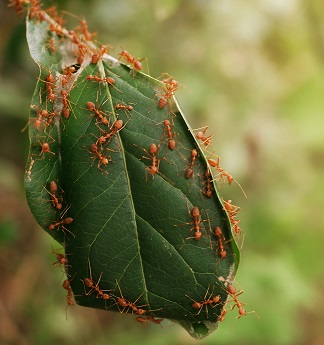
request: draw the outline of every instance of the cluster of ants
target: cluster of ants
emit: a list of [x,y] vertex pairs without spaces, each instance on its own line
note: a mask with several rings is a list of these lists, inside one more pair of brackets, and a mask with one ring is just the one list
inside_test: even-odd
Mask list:
[[[44,159],[47,154],[56,155],[51,151],[50,146],[54,139],[47,133],[47,129],[62,117],[69,119],[71,112],[69,93],[75,80],[75,76],[81,65],[88,61],[92,64],[97,64],[108,52],[107,46],[103,45],[95,49],[91,42],[95,34],[88,31],[88,26],[85,20],[81,20],[78,27],[74,30],[66,30],[63,26],[64,20],[58,14],[54,6],[44,10],[39,0],[10,0],[8,6],[14,7],[19,15],[29,6],[29,18],[49,22],[48,28],[50,35],[47,48],[54,54],[57,49],[55,45],[57,38],[67,38],[75,45],[75,56],[77,63],[63,69],[62,74],[58,77],[49,72],[44,79],[46,100],[54,110],[42,109],[42,101],[39,108],[35,105],[36,116],[33,120],[33,126],[36,131],[43,131],[45,139],[42,143],[39,139],[40,152],[32,154],[29,167],[26,173],[27,179],[31,180],[32,170],[36,159]],[[111,123],[108,114],[92,101],[84,103],[84,109],[89,113],[89,117],[94,117],[100,133],[95,142],[90,145],[89,150],[92,161],[98,160],[97,168],[103,173],[109,174],[105,167],[112,161],[111,157],[105,154],[108,145],[112,140],[126,125],[120,118]],[[90,278],[84,278],[83,283],[89,290],[84,295],[96,294],[105,301],[112,300],[122,312],[129,311],[137,315],[136,320],[143,323],[153,322],[157,324],[161,323],[163,319],[156,319],[152,315],[146,316],[153,311],[136,305],[139,298],[133,303],[123,297],[119,286],[119,296],[109,293],[99,287],[102,272],[97,283],[92,278],[90,269]],[[208,159],[209,166],[203,175],[204,181],[204,186],[202,193],[208,198],[213,197],[214,184],[219,182],[231,184],[234,180],[232,176],[220,166],[220,161],[218,156]],[[73,222],[73,218],[65,216],[68,208],[63,209],[63,198],[56,181],[51,181],[46,189],[53,208],[60,212],[60,219],[51,223],[48,227],[50,231],[60,228],[66,236],[66,231],[75,236],[66,226]],[[160,110],[166,107],[170,108],[173,97],[179,88],[179,83],[172,77],[168,75],[160,81],[164,84],[155,95],[152,104],[157,97],[157,106]],[[154,178],[157,173],[161,175],[160,168],[159,146],[152,142],[148,149],[140,148],[147,154],[141,158],[150,160],[150,165],[145,168],[147,174]],[[167,148],[172,151],[177,148],[176,135],[173,122],[166,118],[163,122],[163,135],[160,140],[166,139]],[[231,200],[223,200],[224,210],[228,215],[236,235],[242,234],[236,216],[240,208],[232,204]],[[201,228],[202,219],[201,212],[198,206],[194,206],[189,213],[192,220],[193,227],[190,232],[194,231],[194,240],[199,241],[202,235]],[[227,257],[226,245],[227,241],[220,226],[216,226],[212,232],[217,244],[217,254],[222,260]],[[194,301],[192,307],[200,313],[205,305],[208,316],[208,307],[213,308],[221,303],[220,296],[208,295],[208,289],[205,296],[200,302]],[[142,59],[136,58],[124,49],[119,55],[119,60],[124,59],[130,66],[134,78],[136,71],[142,71]],[[238,297],[243,291],[236,291],[232,285],[228,285],[225,289],[234,304],[233,309],[237,307],[240,317],[246,314],[243,303],[239,302]],[[184,174],[185,179],[193,179],[198,151],[195,147],[190,152]],[[102,77],[90,74],[86,78],[86,82],[105,84],[114,88],[115,80],[112,76]],[[212,144],[213,135],[207,135],[208,126],[196,133],[196,139],[200,141],[202,147],[208,148]],[[74,304],[72,291],[70,285],[71,280],[66,279],[62,285],[67,292],[68,306]],[[135,109],[131,104],[122,102],[114,105],[116,111],[122,110],[128,115]],[[53,264],[63,267],[68,266],[68,260],[65,255],[53,251],[58,260]],[[223,311],[217,321],[223,321],[227,310],[223,307]],[[212,179],[211,168],[215,168],[217,173],[216,178]],[[40,88],[40,99],[44,96]]]
[[227,312],[226,305],[228,303],[233,303],[230,310],[232,310],[236,307],[238,311],[238,315],[237,318],[241,318],[249,313],[256,313],[253,311],[247,312],[244,307],[246,304],[239,301],[238,297],[244,292],[241,290],[237,291],[235,287],[230,284],[226,284],[226,286],[221,286],[218,284],[230,297],[227,301],[223,302],[220,295],[213,295],[213,292],[208,295],[209,291],[209,286],[204,297],[202,301],[196,301],[190,297],[191,296],[186,295],[189,299],[193,301],[192,308],[198,310],[195,315],[199,315],[205,305],[206,310],[206,314],[208,317],[208,307],[213,308],[219,305],[223,306],[221,314],[217,317],[219,322],[223,322],[225,318]]
[[[84,286],[84,295],[89,296],[93,293],[97,293],[96,298],[101,298],[105,303],[105,307],[107,310],[107,301],[113,302],[109,308],[110,308],[116,305],[121,313],[129,313],[130,310],[132,314],[138,315],[135,320],[146,325],[150,322],[160,325],[163,320],[162,318],[155,318],[152,313],[153,312],[160,309],[151,310],[147,304],[138,306],[137,301],[142,297],[143,293],[133,302],[126,299],[123,295],[118,281],[116,279],[116,284],[118,288],[119,294],[114,294],[110,292],[112,290],[104,290],[99,286],[103,273],[102,271],[96,283],[92,276],[92,272],[89,259],[89,265],[90,277],[87,277],[81,280]],[[65,254],[60,253],[52,248],[52,252],[56,257],[56,261],[52,264],[67,271],[69,261]],[[62,285],[67,292],[66,298],[67,298],[66,317],[67,319],[67,308],[72,305],[76,305],[73,299],[73,294],[70,285],[75,275],[70,279],[65,279]],[[86,289],[90,289],[87,292]]]
[[[117,279],[116,282],[119,294],[111,293],[112,290],[104,290],[99,286],[103,273],[102,271],[97,282],[93,278],[89,259],[90,277],[87,277],[81,280],[84,286],[84,295],[88,296],[93,293],[97,294],[96,298],[100,298],[104,300],[106,310],[116,305],[121,313],[129,313],[137,315],[136,320],[137,321],[146,325],[150,322],[161,325],[163,318],[155,318],[152,313],[157,310],[161,310],[161,308],[153,310],[150,309],[148,304],[142,305],[137,305],[138,300],[142,297],[143,293],[133,302],[130,301],[124,297]],[[209,285],[203,299],[199,301],[193,299],[188,295],[184,295],[193,302],[191,306],[193,309],[197,310],[197,313],[192,315],[199,315],[205,305],[207,318],[209,312],[209,308],[214,308],[219,305],[223,306],[221,314],[217,317],[219,322],[224,321],[227,312],[226,305],[233,303],[231,306],[231,310],[237,307],[238,314],[237,319],[250,313],[255,313],[255,311],[247,312],[244,307],[246,304],[239,301],[239,296],[244,292],[241,290],[237,291],[233,285],[229,284],[222,286],[218,284],[230,297],[227,301],[221,301],[221,295],[214,295],[212,291],[209,295]],[[65,279],[62,285],[67,292],[67,303],[66,312],[68,307],[75,304],[71,287],[70,286],[72,279]],[[56,261],[52,264],[65,269],[69,266],[66,255],[59,253],[52,248],[52,252],[56,257]],[[107,307],[107,301],[113,302],[108,308]]]

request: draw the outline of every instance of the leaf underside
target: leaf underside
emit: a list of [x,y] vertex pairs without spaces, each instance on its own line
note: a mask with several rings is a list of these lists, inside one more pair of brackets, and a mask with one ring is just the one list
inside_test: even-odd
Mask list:
[[[228,296],[223,282],[232,283],[239,261],[239,252],[231,230],[230,223],[215,185],[212,198],[206,198],[204,173],[208,168],[206,158],[173,97],[165,108],[159,108],[157,103],[164,86],[161,82],[137,71],[107,55],[94,65],[88,57],[78,71],[71,76],[66,86],[62,89],[62,68],[73,64],[73,49],[68,47],[67,39],[56,39],[61,48],[54,53],[48,50],[47,43],[49,34],[46,22],[27,20],[27,38],[32,57],[40,67],[40,73],[32,101],[29,130],[30,148],[25,177],[27,199],[33,215],[44,230],[65,247],[65,252],[69,262],[66,267],[76,301],[79,305],[113,311],[135,313],[132,308],[119,306],[117,298],[123,298],[146,310],[146,316],[170,319],[180,324],[195,338],[202,338],[217,328],[217,322]],[[110,160],[107,165],[102,164],[90,148],[106,130],[109,134],[116,119],[123,120],[124,127],[102,146],[101,153]],[[226,258],[221,259],[218,250],[217,238],[210,231],[217,226],[221,227],[226,241]],[[55,181],[59,187],[59,194],[63,201],[63,210],[57,210],[52,203],[49,188],[50,181]],[[152,177],[149,170],[153,160],[149,157],[149,148],[152,143],[158,146],[159,172]],[[34,122],[42,109],[56,113],[52,123],[35,128]],[[199,241],[194,240],[194,222],[190,212],[195,205],[201,212],[200,230],[203,235]],[[202,301],[212,296],[221,295],[220,303],[212,307],[192,308],[193,301]],[[50,72],[56,77],[53,86],[56,97],[53,103],[47,99],[46,78]],[[95,291],[84,285],[84,278],[90,278],[97,283],[97,287],[112,295],[106,301]],[[85,107],[90,100],[109,120],[109,125],[103,125],[93,113]],[[168,138],[164,123],[165,118],[170,121],[176,147],[173,151],[168,148]],[[61,89],[68,91],[68,107],[71,113],[67,119],[60,115],[63,105]],[[197,149],[198,155],[193,166],[194,172],[191,178],[185,178],[185,173],[191,163],[191,149]],[[86,79],[89,75],[115,78],[114,85]],[[60,225],[50,231],[48,226],[59,222],[67,217],[73,217],[73,223]],[[132,104],[133,111],[116,110],[116,104]],[[43,153],[40,146],[48,142],[51,152]],[[62,48],[71,53],[66,56],[61,54]]]

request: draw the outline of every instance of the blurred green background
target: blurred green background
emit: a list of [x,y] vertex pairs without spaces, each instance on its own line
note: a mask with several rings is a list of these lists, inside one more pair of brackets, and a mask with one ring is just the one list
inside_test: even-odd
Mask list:
[[[278,0],[223,1],[203,0],[126,0],[62,1],[46,2],[45,8],[55,4],[61,9],[86,17],[91,31],[98,31],[98,42],[112,45],[111,54],[117,56],[123,48],[137,57],[148,57],[150,74],[157,77],[166,71],[184,85],[177,97],[193,129],[208,125],[208,134],[214,133],[214,149],[221,158],[222,166],[239,181],[248,195],[246,200],[236,184],[221,187],[222,196],[243,208],[238,217],[245,237],[241,263],[236,279],[237,285],[245,290],[241,300],[248,303],[247,311],[257,311],[237,320],[235,312],[228,312],[225,320],[216,332],[199,343],[204,344],[298,344],[316,345],[324,344],[323,251],[324,157],[324,1]],[[61,286],[64,278],[59,269],[52,266],[54,260],[50,245],[54,243],[32,218],[24,197],[23,177],[28,149],[27,131],[20,133],[28,120],[29,105],[39,70],[29,55],[23,20],[1,0],[0,5],[0,250],[0,344],[147,344],[196,344],[182,328],[168,321],[161,327],[154,324],[144,327],[131,316],[73,306],[68,309],[68,321],[65,316],[66,292]]]

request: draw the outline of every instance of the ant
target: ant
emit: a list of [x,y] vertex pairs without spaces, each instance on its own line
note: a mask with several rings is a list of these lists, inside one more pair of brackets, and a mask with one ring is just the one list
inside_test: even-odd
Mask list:
[[[41,11],[41,8],[42,4],[40,4],[40,0],[30,0],[31,4],[30,8],[29,9],[29,19],[33,19],[36,15],[38,17],[37,20],[42,21],[46,20],[45,19],[44,17],[44,13],[45,12]],[[24,4],[26,4],[26,1],[24,1]]]
[[57,261],[53,263],[54,266],[58,266],[58,267],[62,268],[70,265],[66,265],[68,264],[68,260],[65,254],[58,253],[51,245],[52,249],[52,252],[55,256],[56,254]]
[[146,314],[147,310],[140,308],[148,305],[136,306],[136,303],[141,297],[144,293],[144,292],[140,294],[140,296],[133,302],[131,302],[124,298],[120,287],[118,282],[116,279],[116,283],[118,287],[121,297],[119,297],[117,298],[117,302],[118,306],[122,307],[124,309],[120,312],[123,313],[126,307],[127,309],[126,313],[128,312],[129,308],[131,308],[133,313],[140,315],[142,315]]
[[97,144],[91,144],[90,147],[90,153],[91,153],[95,154],[92,156],[93,160],[94,161],[97,157],[98,159],[98,163],[97,168],[103,172],[105,172],[107,175],[108,173],[108,172],[102,169],[101,166],[102,165],[107,165],[111,160],[112,162],[111,157],[108,156],[108,157],[103,156],[101,152],[100,153],[99,148]]
[[224,308],[221,314],[218,319],[218,322],[223,322],[225,320],[225,316],[228,310],[225,308]]
[[205,191],[203,191],[201,192],[207,196],[205,197],[211,198],[213,193],[214,188],[212,182],[211,177],[211,173],[209,169],[207,169],[204,174],[205,181],[204,183],[205,187]]
[[232,204],[232,200],[226,200],[228,201],[223,200],[224,204],[224,208],[223,209],[227,211],[231,222],[234,228],[235,234],[238,235],[241,233],[241,230],[239,225],[238,224],[240,221],[235,218],[240,209],[241,208]]
[[208,147],[211,143],[213,138],[213,134],[207,137],[206,138],[205,134],[208,128],[208,126],[207,126],[203,128],[203,131],[199,131],[196,135],[196,138],[200,140],[202,140],[202,143],[206,146],[204,147]]
[[92,55],[91,59],[91,63],[93,64],[97,64],[102,57],[105,53],[108,53],[108,49],[106,45],[101,45],[98,52]]
[[106,77],[102,78],[96,75],[91,75],[91,74],[86,77],[86,80],[88,80],[100,83],[107,83],[107,84],[112,86],[119,92],[121,92],[121,90],[120,90],[114,85],[116,81],[114,78],[110,77]]
[[224,208],[222,209],[224,209],[230,213],[230,214],[235,215],[239,212],[241,208],[238,206],[236,206],[232,204],[232,200],[223,200],[224,204]]
[[62,113],[62,114],[65,118],[69,118],[70,114],[69,104],[68,95],[67,91],[66,90],[62,90],[61,93],[62,97],[61,98],[63,106]]
[[208,164],[209,162],[210,166],[214,167],[218,170],[220,178],[216,179],[217,183],[221,178],[224,182],[226,177],[229,185],[231,185],[232,182],[235,181],[242,191],[245,197],[247,198],[247,196],[242,187],[237,180],[236,180],[226,171],[220,167],[220,159],[221,158],[217,157],[217,160],[213,159],[212,158],[208,159]]
[[102,78],[96,75],[94,76],[90,74],[90,75],[87,76],[86,79],[89,80],[101,83],[108,83],[108,84],[113,86],[115,83],[115,79],[111,77],[108,77]]
[[[246,305],[246,303],[243,303],[239,302],[238,297],[240,295],[243,293],[243,290],[237,291],[233,285],[228,285],[227,287],[227,291],[229,294],[233,299],[234,305],[232,308],[232,311],[236,306],[238,309],[238,313],[240,314],[236,317],[238,318],[242,318],[240,317],[247,315],[246,309],[242,307]],[[249,313],[251,313],[250,311]]]
[[[48,228],[51,231],[60,226],[62,226],[62,230],[65,235],[65,231],[67,231],[72,234],[72,235],[75,239],[75,235],[63,225],[66,225],[71,224],[73,222],[73,218],[71,217],[68,217],[64,218],[60,221],[55,222],[49,225]],[[63,213],[63,215],[64,217],[64,213],[65,214],[67,210]]]
[[[77,45],[78,48],[77,49],[76,56],[77,54],[77,61],[79,65],[83,65],[82,64],[84,60],[84,56],[86,55],[87,51],[87,46],[83,43],[78,35],[72,30],[71,29],[68,33],[69,37],[71,40],[73,44]],[[58,34],[57,30],[54,30],[57,34]],[[64,35],[63,31],[60,32]],[[60,29],[58,30],[59,32],[60,30]]]
[[76,274],[76,272],[71,280],[66,279],[64,280],[62,285],[65,290],[67,290],[67,296],[66,294],[67,301],[67,305],[65,309],[66,313],[66,321],[67,319],[67,308],[70,306],[75,304],[73,298],[73,294],[72,290],[70,286],[71,281],[73,280]]
[[218,248],[221,259],[225,259],[227,253],[224,246],[225,240],[224,234],[223,233],[221,227],[217,226],[216,226],[213,233],[217,238]]
[[69,81],[70,80],[72,79],[73,75],[74,74],[80,69],[81,65],[82,64],[76,63],[78,64],[74,64],[63,69],[62,74],[63,74],[62,81],[61,80],[62,87],[65,87]]
[[105,135],[101,135],[98,139],[96,145],[98,146],[104,144],[107,140],[110,141],[114,135],[118,132],[123,128],[124,128],[126,124],[124,125],[123,126],[123,122],[120,118],[119,120],[116,120],[110,128],[110,132],[109,133],[105,131],[106,133]]
[[161,81],[164,83],[165,87],[162,87],[163,94],[155,94],[154,98],[153,99],[153,104],[156,97],[159,97],[158,103],[158,107],[162,109],[165,107],[168,102],[168,99],[171,99],[174,95],[176,91],[177,91],[179,87],[179,83],[170,76],[168,77],[170,78],[164,79]]
[[161,322],[165,319],[160,318],[160,319],[155,318],[151,316],[138,316],[137,318],[136,316],[136,321],[142,323],[146,326],[147,326],[149,322],[152,322],[158,324],[163,328],[163,325],[162,327]]
[[142,70],[142,65],[141,61],[147,58],[138,59],[140,58],[136,59],[135,58],[135,57],[129,54],[129,52],[125,50],[124,50],[118,55],[120,56],[119,61],[122,57],[123,58],[128,62],[133,65],[133,74],[135,69],[139,71],[140,70]]
[[[176,226],[180,226],[189,224],[193,224],[195,226],[190,229],[190,235],[192,231],[195,230],[194,237],[188,237],[187,239],[193,238],[197,241],[199,241],[202,235],[200,228],[202,228],[204,227],[199,225],[199,224],[204,221],[206,221],[201,219],[201,212],[197,206],[194,206],[190,212],[188,205],[188,200],[187,203],[188,212],[192,218],[193,220],[193,222],[189,222],[179,225],[173,225]],[[182,248],[181,246],[180,250]]]
[[190,159],[190,163],[188,168],[185,173],[185,178],[188,179],[192,177],[194,172],[193,166],[194,168],[194,163],[198,155],[198,153],[196,149],[192,149],[191,152]]
[[[107,118],[105,113],[100,110],[104,104],[104,102],[101,106],[100,109],[96,108],[96,105],[92,102],[87,102],[86,104],[86,108],[93,113],[97,116],[101,123],[105,125],[109,125],[109,121]],[[93,116],[93,114],[92,115],[89,116]]]
[[61,210],[62,208],[62,198],[57,196],[56,194],[58,189],[57,183],[55,181],[51,181],[49,185],[50,192],[45,187],[44,188],[49,194],[51,198],[51,201],[53,205],[57,210]]
[[55,93],[53,91],[53,86],[55,82],[55,80],[54,76],[50,73],[46,76],[46,82],[45,80],[46,85],[46,89],[48,94],[47,97],[51,103],[52,102],[55,100]]
[[176,133],[174,131],[173,134],[171,128],[170,124],[171,124],[169,120],[167,119],[166,118],[163,122],[168,139],[168,147],[170,150],[174,150],[176,146],[176,141],[173,139]]
[[[38,132],[41,128],[43,124],[45,130],[46,126],[52,123],[54,118],[56,114],[56,112],[50,113],[45,109],[40,109],[35,105],[31,105],[31,110],[36,110],[36,117],[34,121],[34,126]],[[40,108],[42,108],[41,89],[40,90],[39,95],[40,99],[39,104],[40,104]],[[26,129],[30,122],[30,119],[27,124],[22,130],[22,132]],[[47,119],[46,121],[44,120]]]
[[197,309],[198,309],[198,313],[194,315],[199,315],[204,305],[206,306],[206,313],[208,318],[208,305],[212,307],[213,308],[217,306],[218,305],[221,298],[221,295],[213,296],[213,293],[210,294],[208,298],[207,297],[209,290],[209,285],[208,288],[204,297],[202,301],[198,302],[192,299],[190,296],[186,295],[185,296],[192,300],[194,303],[192,304],[192,308]]
[[47,45],[46,48],[50,49],[50,50],[52,53],[53,55],[56,51],[55,41],[53,37],[50,37]]
[[[38,131],[42,125],[45,124],[45,126],[49,125],[53,120],[53,118],[56,114],[55,110],[53,113],[48,113],[48,111],[44,109],[40,111],[36,106],[35,106],[37,109],[37,116],[34,121],[34,126]],[[48,118],[48,121],[46,122],[42,121],[46,118]],[[25,129],[26,128],[22,129],[25,130]]]
[[[198,207],[196,206],[194,206],[191,211],[190,214],[193,219],[193,222],[194,226],[190,231],[191,234],[191,231],[195,230],[194,238],[198,241],[201,238],[202,234],[200,230],[201,226],[199,224],[201,221],[201,213]],[[193,223],[188,223],[191,224]]]
[[[153,143],[151,143],[149,149],[149,153],[145,148],[141,148],[148,156],[148,157],[143,155],[141,159],[148,159],[152,161],[151,165],[145,168],[152,176],[153,179],[156,173],[159,173],[159,167],[161,159],[162,158],[157,159],[157,156],[159,148],[160,147]],[[146,182],[147,180],[147,174],[146,176]],[[136,144],[133,145],[137,146]]]
[[88,30],[88,25],[85,19],[84,19],[79,22],[81,26],[81,30],[85,40],[87,41],[91,41],[93,37],[96,34],[94,33],[90,33]]
[[103,272],[101,272],[101,273],[97,282],[97,284],[94,280],[93,281],[91,268],[90,263],[90,259],[89,261],[89,266],[90,274],[90,278],[84,278],[83,282],[86,286],[90,288],[90,290],[86,293],[85,291],[85,293],[87,296],[91,295],[95,290],[97,293],[97,298],[102,298],[105,302],[105,307],[107,310],[106,301],[110,299],[114,299],[112,295],[105,293],[106,292],[111,290],[104,290],[100,289],[99,284],[103,274]]
[[223,179],[226,177],[228,181],[229,184],[231,184],[233,180],[233,177],[228,172],[221,168],[219,164],[220,164],[220,159],[218,156],[217,161],[214,159],[208,159],[209,164],[213,167],[216,167],[220,174],[220,178],[224,178]]
[[[160,145],[159,143],[158,147],[156,144],[152,143],[149,148],[149,152],[144,148],[140,147],[147,155],[148,156],[142,156],[141,160],[142,159],[147,159],[152,161],[151,165],[146,167],[144,170],[150,174],[154,180],[155,174],[158,174],[168,181],[169,184],[174,185],[174,182],[172,181],[166,176],[159,171],[160,162],[162,158],[161,158],[157,158],[158,153]],[[148,175],[146,172],[146,182],[148,179]],[[136,146],[139,147],[139,146],[135,144],[132,145]],[[163,159],[167,159],[165,158],[163,158]],[[174,163],[169,163],[172,164]]]
[[[45,153],[49,153],[53,155],[55,155],[55,153],[50,150],[50,144],[47,142],[46,141],[42,142],[39,140],[36,141],[40,144],[41,150],[40,154],[32,154],[32,156],[35,155],[42,157],[42,158],[39,159],[44,159],[45,157]],[[54,142],[55,141],[52,137],[52,141],[50,143]],[[44,136],[41,137],[45,138]]]
[[124,110],[125,113],[128,118],[129,111],[130,112],[135,108],[132,105],[128,104],[124,104],[124,102],[120,103],[116,103],[115,108],[117,110]]

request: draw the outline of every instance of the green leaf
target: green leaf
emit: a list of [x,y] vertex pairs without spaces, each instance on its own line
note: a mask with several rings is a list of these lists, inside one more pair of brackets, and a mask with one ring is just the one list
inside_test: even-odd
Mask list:
[[[213,190],[211,198],[206,197],[206,169],[212,170],[173,96],[164,108],[158,107],[158,101],[165,90],[165,84],[126,65],[106,54],[95,65],[90,62],[95,47],[90,43],[82,66],[74,73],[63,75],[63,69],[76,63],[75,50],[68,33],[59,39],[49,31],[47,21],[27,20],[27,36],[31,55],[41,69],[32,101],[29,127],[30,149],[25,178],[27,199],[32,212],[41,227],[64,246],[69,263],[66,267],[76,301],[79,305],[139,315],[142,308],[146,321],[153,321],[153,317],[170,319],[180,324],[195,338],[205,337],[218,327],[218,321],[228,296],[225,286],[233,281],[239,261],[239,251],[232,233],[230,221],[218,192],[216,183],[212,182]],[[123,120],[123,127],[101,145],[97,144],[97,152],[91,151],[91,145],[96,144],[99,136],[111,133],[117,120]],[[212,232],[216,226],[222,227],[226,258],[219,257],[219,240]],[[157,157],[158,173],[152,175],[149,167],[153,165],[149,150],[151,143],[158,147]],[[193,301],[202,302],[220,294],[220,303],[196,309],[192,307]],[[174,150],[168,148],[168,134],[163,120],[169,120],[176,146]],[[195,227],[194,218],[191,214],[194,205],[200,209],[201,216]],[[92,80],[89,76],[115,79],[113,85]],[[54,54],[48,47],[48,40],[54,37],[59,47]],[[67,119],[61,114],[67,103],[71,114]],[[116,109],[117,104],[132,105],[133,110]],[[63,209],[57,210],[53,194],[63,203]],[[55,181],[59,187],[55,193],[50,191],[50,181]],[[86,287],[84,278],[92,279],[95,288]],[[97,114],[86,107],[87,102],[94,102]],[[40,112],[45,109],[56,116],[41,117]],[[52,85],[45,81],[50,73],[56,78]],[[50,152],[41,152],[43,143],[49,143]],[[55,94],[54,102],[49,101],[49,86]],[[190,179],[185,176],[190,165],[194,171]],[[108,125],[103,124],[98,114],[110,120]],[[194,238],[194,232],[203,232],[199,241]],[[192,153],[194,149],[199,153],[192,163]],[[63,100],[62,90],[66,91],[68,101]],[[41,126],[34,125],[37,118],[43,122]],[[64,221],[71,216],[72,222]],[[126,299],[127,307],[121,306]],[[109,293],[105,300],[103,292]],[[108,164],[103,160],[108,157]],[[55,229],[49,230],[51,224]]]

